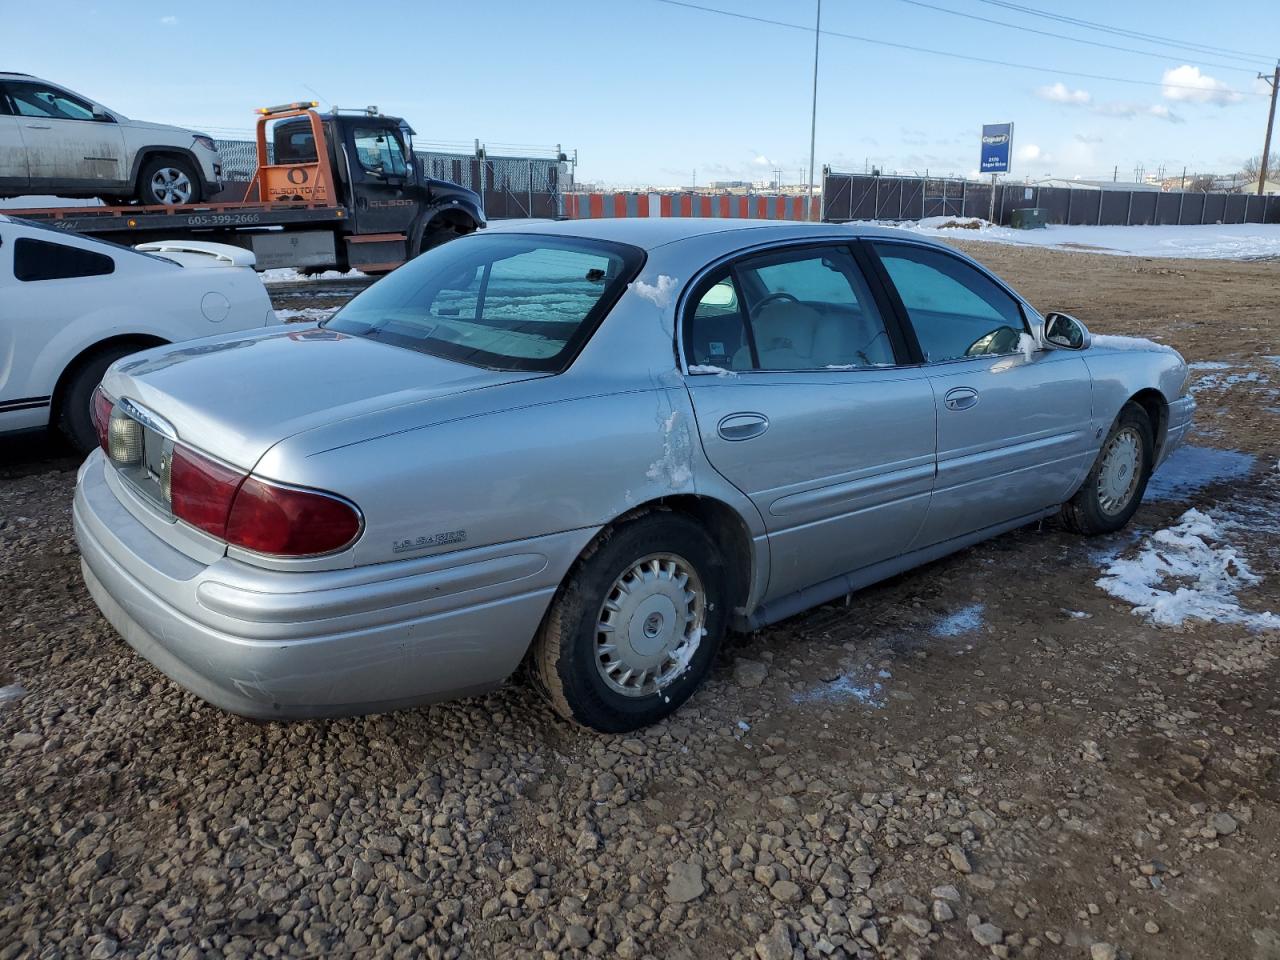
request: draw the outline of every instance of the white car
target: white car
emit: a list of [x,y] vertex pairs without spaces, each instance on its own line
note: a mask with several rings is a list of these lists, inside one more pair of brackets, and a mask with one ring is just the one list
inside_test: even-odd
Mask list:
[[255,272],[253,253],[230,245],[186,241],[146,243],[132,249],[0,215],[0,436],[58,425],[82,452],[93,448],[99,442],[91,417],[91,395],[109,365],[121,357],[155,346],[277,323],[265,287]]
[[23,73],[0,72],[0,197],[40,194],[68,197],[98,197],[110,202],[134,198],[147,205],[173,205],[205,201],[221,189],[221,161],[215,141],[206,135],[175,126],[134,120],[69,90]]

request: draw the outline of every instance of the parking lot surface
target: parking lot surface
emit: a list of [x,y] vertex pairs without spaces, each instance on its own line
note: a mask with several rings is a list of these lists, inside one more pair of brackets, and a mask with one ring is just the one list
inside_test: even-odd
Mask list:
[[[1074,313],[1097,331],[1158,337],[1195,362],[1198,427],[1189,449],[1163,473],[1128,531],[1088,541],[1050,524],[1026,528],[748,637],[729,637],[711,679],[671,721],[629,736],[607,737],[568,727],[520,683],[484,698],[385,716],[281,725],[250,722],[220,712],[181,690],[129,650],[98,613],[82,587],[69,515],[76,460],[54,442],[15,443],[0,462],[0,958],[145,956],[712,957],[1092,957],[1280,959],[1280,632],[1267,614],[1280,614],[1280,264],[1152,260],[962,243],[1041,307]],[[278,308],[325,310],[342,301],[318,283],[274,290]],[[1142,616],[1123,588],[1144,576],[1171,601]],[[1195,575],[1149,579],[1180,556]]]

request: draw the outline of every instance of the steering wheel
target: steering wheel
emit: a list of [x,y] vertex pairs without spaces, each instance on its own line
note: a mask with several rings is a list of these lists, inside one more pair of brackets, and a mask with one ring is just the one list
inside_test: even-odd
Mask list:
[[791,294],[783,291],[768,294],[761,299],[755,306],[753,312],[757,313],[764,307],[775,302],[786,302],[799,303],[798,298]]
[[966,349],[964,356],[973,357],[994,354],[1006,354],[1016,352],[1020,339],[1019,332],[1008,326],[1001,326],[977,339]]

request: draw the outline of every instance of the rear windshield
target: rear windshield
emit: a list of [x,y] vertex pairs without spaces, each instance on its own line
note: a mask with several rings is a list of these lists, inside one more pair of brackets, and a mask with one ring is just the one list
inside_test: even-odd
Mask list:
[[325,325],[330,329],[371,338],[477,366],[496,369],[555,371],[565,369],[643,264],[643,251],[626,245],[576,238],[499,233],[474,235],[449,242],[414,259],[357,296]]

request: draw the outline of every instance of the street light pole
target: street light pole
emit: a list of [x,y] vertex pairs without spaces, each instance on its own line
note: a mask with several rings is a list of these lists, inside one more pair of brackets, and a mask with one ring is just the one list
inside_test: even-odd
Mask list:
[[814,189],[814,176],[816,133],[816,105],[818,85],[818,71],[821,16],[821,0],[817,0],[817,10],[815,28],[811,122],[811,134],[806,219],[812,218],[812,205]]

